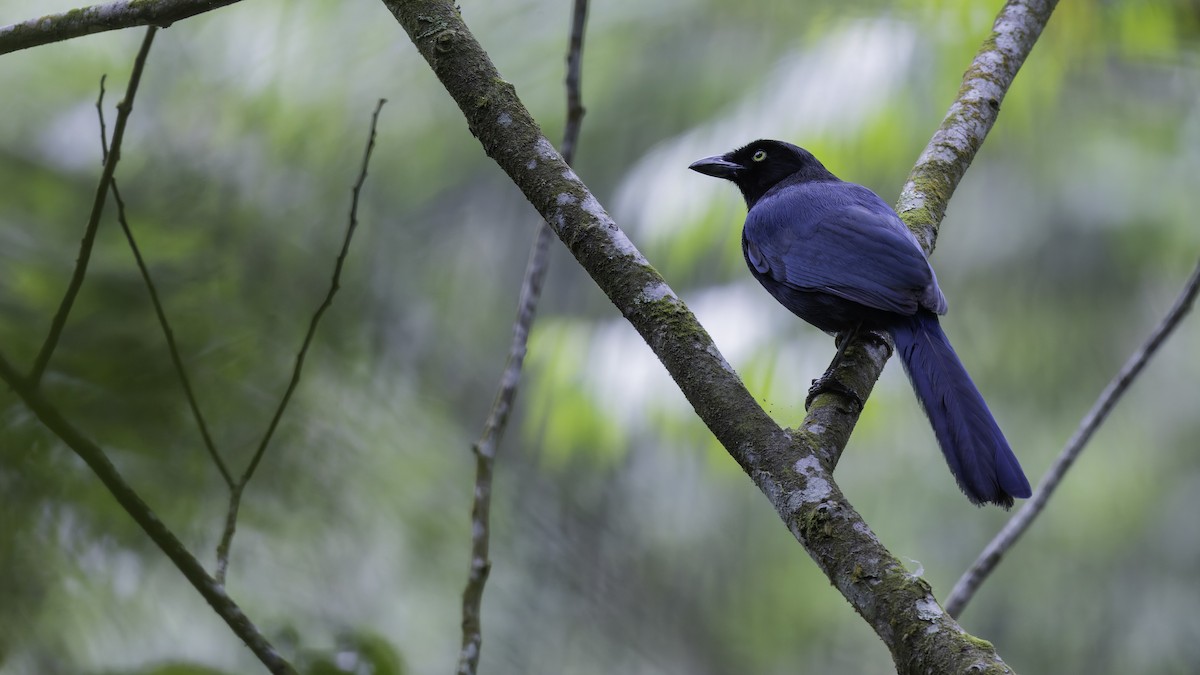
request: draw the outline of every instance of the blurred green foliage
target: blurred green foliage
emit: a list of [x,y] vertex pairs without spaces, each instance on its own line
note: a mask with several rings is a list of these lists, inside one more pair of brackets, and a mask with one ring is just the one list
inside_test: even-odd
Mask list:
[[[306,673],[447,672],[459,648],[459,594],[467,571],[473,440],[484,420],[502,365],[535,215],[471,137],[457,110],[381,4],[256,1],[178,23],[156,39],[117,170],[131,216],[218,447],[237,472],[252,453],[283,390],[306,323],[326,290],[374,100],[389,98],[342,289],[318,334],[297,397],[243,503],[228,590]],[[890,658],[707,431],[637,337],[559,246],[530,348],[527,379],[497,468],[491,579],[484,600],[485,673],[883,673]],[[1200,16],[1194,3],[1161,0],[1063,2],[1008,96],[998,123],[952,202],[933,261],[951,306],[944,325],[1033,478],[1044,471],[1095,396],[1169,306],[1200,251],[1195,177],[1200,174]],[[808,146],[838,174],[893,198],[947,107],[999,4],[936,0],[750,3],[622,0],[592,6],[583,66],[586,114],[576,170],[705,324],[763,406],[785,426],[799,423],[806,386],[832,355],[832,341],[780,309],[746,274],[737,242],[743,208],[735,192],[685,171],[689,161],[768,135]],[[1200,529],[1193,514],[1200,490],[1199,325],[1193,317],[1173,338],[1094,440],[1051,505],[962,617],[965,628],[991,641],[1019,672],[1174,673],[1199,671]],[[0,398],[0,673],[259,673],[260,667],[76,459],[7,391]],[[20,364],[31,364],[69,276],[99,172],[98,79],[107,72],[109,129],[141,31],[108,33],[0,57],[0,351]],[[226,495],[189,415],[139,275],[109,207],[86,283],[45,381],[46,395],[108,452],[131,483],[211,569]],[[840,484],[883,541],[944,595],[1006,515],[969,507],[952,482],[903,377],[893,365],[876,389],[837,472]],[[464,17],[553,139],[561,133],[568,2],[463,3]],[[0,24],[71,6],[19,0],[0,8]]]

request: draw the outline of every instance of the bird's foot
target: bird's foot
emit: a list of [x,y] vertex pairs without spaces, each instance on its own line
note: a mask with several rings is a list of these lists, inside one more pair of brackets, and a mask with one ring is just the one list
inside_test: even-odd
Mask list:
[[818,378],[813,380],[805,402],[806,411],[810,409],[813,401],[817,396],[827,393],[843,396],[855,402],[861,411],[864,405],[862,397],[856,392],[833,377],[832,373],[828,372]]

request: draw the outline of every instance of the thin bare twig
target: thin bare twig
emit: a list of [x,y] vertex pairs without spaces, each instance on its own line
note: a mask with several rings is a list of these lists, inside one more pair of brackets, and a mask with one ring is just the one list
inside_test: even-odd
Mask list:
[[[472,675],[477,672],[482,642],[481,609],[482,596],[491,564],[489,557],[490,523],[490,506],[495,455],[506,426],[521,378],[529,334],[535,315],[548,265],[549,245],[554,236],[553,230],[543,220],[534,239],[522,285],[509,353],[494,402],[479,439],[472,448],[476,458],[476,473],[472,512],[472,548],[468,579],[463,592],[462,626],[463,640],[457,670],[460,675]],[[588,0],[575,0],[567,56],[566,90],[567,96],[567,115],[561,154],[568,165],[572,163],[585,110],[582,104],[581,85],[582,52],[588,5]]]
[[234,485],[234,478],[217,450],[199,406],[183,363],[171,328],[148,268],[142,256],[127,219],[125,205],[114,176],[111,187],[118,211],[118,219],[150,296],[157,317],[164,335],[173,365],[182,387],[191,412],[197,424],[207,451],[227,486],[232,489]]
[[173,22],[236,3],[241,0],[175,0],[151,2],[140,0],[121,0],[116,2],[85,7],[58,14],[47,15],[15,24],[0,27],[0,54],[7,53],[102,32],[139,26],[169,27]]
[[217,564],[215,576],[219,583],[224,584],[228,572],[229,558],[233,537],[236,531],[237,522],[244,485],[240,481],[230,489],[230,494],[222,536],[217,548]]
[[565,81],[567,100],[566,122],[561,150],[561,154],[568,164],[573,163],[583,116],[586,111],[582,103],[582,53],[588,8],[588,0],[575,0],[573,8],[571,32],[566,60],[567,68]]
[[102,150],[102,165],[108,162],[108,147],[105,117],[102,109],[105,90],[106,74],[102,74],[99,85],[99,92],[97,100],[95,104],[99,121],[100,133],[100,138]]
[[1008,551],[1041,513],[1070,468],[1127,389],[1140,374],[1145,366],[1190,310],[1200,290],[1200,263],[1198,263],[1170,310],[1144,343],[1128,360],[1095,402],[1041,481],[1031,499],[1025,502],[987,546],[977,559],[956,583],[946,601],[945,609],[952,616],[957,617]]
[[[234,481],[228,468],[218,453],[198,404],[185,369],[171,328],[148,268],[142,256],[127,219],[125,204],[120,194],[115,174],[111,180],[111,191],[117,206],[118,220],[133,254],[151,300],[166,341],[173,365],[183,388],[189,407],[201,433],[206,449],[228,487],[232,490]],[[105,119],[102,108],[104,92],[104,77],[101,77],[100,92],[96,105],[99,119],[103,155],[106,161],[108,152],[105,134]]]
[[52,320],[51,328],[37,356],[28,379],[31,387],[38,387],[46,368],[57,345],[74,302],[83,283],[105,201],[116,165],[119,160],[121,144],[150,47],[157,29],[152,26],[147,31],[136,58],[124,99],[117,106],[118,114],[111,143],[97,189],[73,274],[58,310]]
[[352,199],[347,226],[341,249],[336,259],[330,285],[325,297],[313,316],[296,357],[290,381],[252,458],[241,477],[231,489],[225,528],[217,551],[218,563],[216,578],[223,583],[228,566],[229,551],[236,528],[236,523],[242,495],[246,486],[252,478],[299,383],[304,362],[318,325],[325,312],[331,305],[335,294],[340,288],[340,278],[353,236],[357,226],[357,212],[361,191],[366,179],[369,163],[375,144],[378,117],[386,100],[380,99],[372,115],[368,139],[357,179],[352,188]]
[[275,649],[227,594],[222,585],[209,576],[195,558],[126,482],[101,448],[63,418],[60,412],[42,397],[37,388],[23,378],[7,359],[0,353],[0,379],[11,387],[43,424],[77,454],[93,471],[122,507],[170,559],[215,611],[268,669],[277,675],[295,675],[295,670]]

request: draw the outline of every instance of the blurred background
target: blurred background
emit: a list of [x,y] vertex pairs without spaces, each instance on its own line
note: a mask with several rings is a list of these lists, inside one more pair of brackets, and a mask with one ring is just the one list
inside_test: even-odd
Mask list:
[[[238,472],[252,453],[286,384],[304,329],[326,290],[375,100],[388,98],[341,291],[318,333],[298,393],[243,503],[227,588],[263,630],[308,673],[438,673],[453,670],[460,641],[460,595],[468,565],[472,453],[504,361],[535,214],[468,132],[460,114],[382,3],[248,1],[177,24],[157,36],[126,135],[117,177],[218,447]],[[795,542],[765,499],[702,426],[645,345],[557,242],[517,408],[497,463],[491,580],[484,595],[482,673],[879,673],[893,669],[888,652]],[[1035,484],[1107,381],[1168,309],[1200,253],[1200,4],[1178,1],[1063,2],[1004,102],[999,121],[953,199],[932,261],[951,307],[943,324]],[[805,389],[833,355],[833,341],[781,309],[747,274],[738,245],[744,207],[735,189],[686,170],[688,162],[767,136],[805,145],[841,177],[870,186],[891,203],[945,111],[1001,2],[606,1],[592,4],[583,64],[584,124],[576,171],[697,315],[764,407],[784,426],[801,422]],[[1200,317],[1188,318],[1097,435],[1048,508],[961,617],[967,631],[988,639],[1018,672],[1181,673],[1200,671],[1200,446]],[[263,669],[126,515],[89,470],[5,390],[0,396],[0,666],[3,674],[256,673]],[[105,72],[109,131],[143,32],[138,28],[0,56],[0,351],[24,367],[31,364],[70,275],[101,167],[95,100]],[[44,383],[49,398],[94,439],[211,571],[224,515],[226,488],[203,448],[110,201],[85,285]],[[955,486],[899,366],[889,364],[836,471],[840,486],[886,545],[944,596],[1007,515],[971,506]],[[569,1],[462,2],[464,18],[553,140],[561,137]],[[62,0],[6,0],[0,25],[73,7]]]

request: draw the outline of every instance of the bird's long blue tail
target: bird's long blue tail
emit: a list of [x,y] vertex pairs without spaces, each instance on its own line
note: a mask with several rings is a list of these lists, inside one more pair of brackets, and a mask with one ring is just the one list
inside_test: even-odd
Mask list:
[[963,492],[974,504],[993,503],[1007,508],[1012,506],[1014,498],[1031,497],[1031,488],[1015,456],[978,390],[972,381],[941,328],[936,315],[926,311],[921,311],[894,324],[890,331],[918,398],[929,419],[950,469]]

